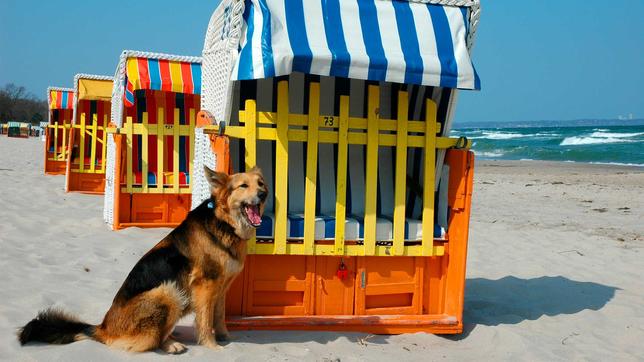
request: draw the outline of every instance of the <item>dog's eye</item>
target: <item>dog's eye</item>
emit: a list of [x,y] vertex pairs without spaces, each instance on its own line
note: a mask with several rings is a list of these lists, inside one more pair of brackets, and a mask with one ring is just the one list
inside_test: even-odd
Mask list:
[[243,188],[248,188],[248,184],[244,183],[245,184],[242,184],[238,187]]
[[260,187],[264,187],[264,183],[260,181],[258,183],[259,188]]

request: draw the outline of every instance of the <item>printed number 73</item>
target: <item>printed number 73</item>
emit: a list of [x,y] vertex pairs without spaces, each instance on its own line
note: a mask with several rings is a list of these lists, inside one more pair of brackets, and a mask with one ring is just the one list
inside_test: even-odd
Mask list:
[[333,127],[335,125],[335,121],[333,116],[325,116],[324,119],[324,125],[329,127]]

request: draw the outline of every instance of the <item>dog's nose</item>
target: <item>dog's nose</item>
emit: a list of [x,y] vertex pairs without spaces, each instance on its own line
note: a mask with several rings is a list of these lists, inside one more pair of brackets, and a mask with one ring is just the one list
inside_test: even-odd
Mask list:
[[265,200],[267,196],[267,192],[263,190],[259,191],[257,196],[263,201]]

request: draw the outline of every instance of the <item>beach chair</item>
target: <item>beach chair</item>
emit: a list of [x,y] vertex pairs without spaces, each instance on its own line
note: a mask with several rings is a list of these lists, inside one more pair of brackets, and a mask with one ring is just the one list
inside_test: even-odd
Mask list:
[[19,136],[21,138],[29,138],[31,134],[31,130],[32,128],[30,123],[24,122],[20,122],[19,131],[20,129]]
[[18,122],[12,121],[7,123],[7,137],[18,138],[29,138],[29,124],[22,122]]
[[193,185],[193,208],[211,196],[201,171],[203,164],[220,171],[239,172],[257,164],[263,170],[270,192],[262,225],[250,241],[245,269],[228,292],[226,306],[229,329],[303,329],[361,331],[373,333],[401,333],[405,332],[460,333],[463,328],[463,296],[474,161],[469,140],[446,138],[450,129],[458,89],[480,89],[480,83],[469,56],[479,15],[479,1],[392,1],[330,2],[223,0],[210,19],[204,46],[202,110],[197,117]]
[[50,87],[47,89],[48,111],[48,124],[46,129],[44,153],[45,153],[45,174],[54,175],[64,175],[66,171],[67,158],[69,147],[69,138],[71,126],[73,109],[73,89],[56,87]]
[[105,131],[110,120],[113,78],[109,76],[102,76],[86,74],[77,74],[74,78],[73,114],[70,138],[70,151],[67,158],[66,177],[66,192],[79,192],[91,194],[103,194],[105,185],[105,163],[107,147],[107,135]]
[[123,51],[114,78],[112,98],[112,126],[108,132],[106,175],[104,219],[114,230],[130,226],[149,227],[170,227],[178,225],[186,216],[191,204],[191,186],[194,125],[197,113],[200,108],[201,68],[201,57],[194,57],[134,51]]

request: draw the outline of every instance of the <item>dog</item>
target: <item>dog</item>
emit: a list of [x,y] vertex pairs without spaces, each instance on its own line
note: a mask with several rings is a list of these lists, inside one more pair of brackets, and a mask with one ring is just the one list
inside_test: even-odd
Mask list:
[[112,347],[134,352],[150,351],[159,348],[169,354],[178,354],[187,350],[184,345],[172,339],[171,333],[179,319],[190,312],[195,312],[196,337],[199,344],[214,349],[220,348],[216,341],[228,340],[230,336],[225,325],[225,295],[235,277],[242,271],[246,254],[247,242],[254,234],[254,230],[260,226],[268,191],[260,169],[252,168],[248,172],[229,175],[205,167],[204,171],[211,188],[211,197],[189,213],[184,221],[140,259],[124,281],[100,325],[89,325],[57,309],[46,309],[18,331],[18,339],[22,345],[34,341],[56,344],[64,344],[85,339],[92,339]]

